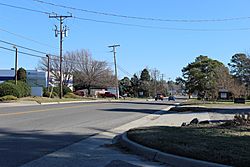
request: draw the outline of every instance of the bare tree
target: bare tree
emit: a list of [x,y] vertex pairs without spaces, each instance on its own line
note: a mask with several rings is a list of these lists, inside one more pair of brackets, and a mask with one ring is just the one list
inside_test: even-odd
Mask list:
[[[68,86],[69,81],[74,75],[74,84],[79,88],[84,88],[88,89],[88,94],[90,94],[90,91],[91,87],[103,87],[114,86],[115,76],[114,78],[112,70],[109,67],[107,62],[103,61],[98,61],[93,59],[91,54],[89,51],[82,49],[84,50],[70,52],[66,52],[64,55],[63,60],[63,85]],[[58,57],[51,57],[50,71],[51,75],[55,78],[56,82],[60,80],[59,65],[59,61]],[[47,71],[48,67],[47,59],[41,59],[40,63],[39,61],[38,69],[42,70]]]
[[[75,64],[72,53],[70,52],[66,52],[63,57],[62,72],[63,70],[63,85],[68,86],[69,82],[72,78],[75,67]],[[60,67],[59,58],[56,56],[50,56],[50,74],[52,79],[53,77],[55,81],[58,82],[60,81]],[[48,69],[48,60],[44,58],[39,61],[38,68],[40,70],[47,71]]]
[[90,91],[91,87],[101,87],[114,86],[115,77],[113,76],[112,71],[108,65],[108,63],[104,61],[98,61],[93,59],[91,54],[89,51],[85,50],[79,50],[81,51],[76,51],[72,53],[73,59],[77,62],[75,67],[76,67],[74,74],[74,80],[76,84],[80,84],[83,87],[88,89],[88,95],[90,95]]
[[214,91],[218,94],[219,89],[225,89],[229,91],[233,94],[234,97],[238,97],[243,96],[246,94],[246,89],[244,85],[245,84],[240,83],[240,81],[235,78],[229,73],[229,69],[225,67],[217,67],[215,70],[217,78],[216,80],[217,84],[217,90]]

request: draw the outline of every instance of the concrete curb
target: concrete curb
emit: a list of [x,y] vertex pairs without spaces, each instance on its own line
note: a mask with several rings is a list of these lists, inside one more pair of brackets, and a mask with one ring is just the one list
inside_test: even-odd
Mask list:
[[73,103],[71,104],[76,103],[98,103],[103,102],[107,103],[108,102],[125,102],[122,100],[115,100],[109,99],[111,100],[95,100],[81,101],[71,101],[57,102],[53,102],[39,103],[41,105],[57,104],[70,104]]
[[117,139],[120,144],[124,147],[128,148],[128,149],[137,154],[143,156],[148,159],[153,161],[157,161],[165,163],[172,166],[179,167],[184,167],[182,166],[189,167],[228,167],[230,166],[215,163],[198,160],[193,159],[179,156],[174,155],[166,153],[153,149],[143,146],[128,139],[127,134],[127,132],[126,132],[121,135],[117,137],[120,139]]
[[73,103],[71,104],[76,103],[92,103],[107,102],[128,102],[125,100],[115,100],[109,99],[107,100],[94,100],[80,101],[72,101],[58,102],[52,102],[38,103],[38,104],[42,105],[57,104],[68,104]]
[[40,105],[44,105],[57,104],[67,104],[82,103],[92,103],[107,102],[112,102],[108,100],[92,100],[94,101],[90,100],[88,101],[72,101],[58,102],[52,102],[40,103]]

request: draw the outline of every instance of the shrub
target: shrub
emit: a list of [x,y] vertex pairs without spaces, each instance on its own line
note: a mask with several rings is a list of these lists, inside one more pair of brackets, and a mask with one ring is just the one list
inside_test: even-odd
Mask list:
[[43,97],[49,97],[53,98],[58,97],[58,96],[56,92],[52,92],[51,97],[50,94],[51,92],[46,91],[43,93]]
[[[43,97],[49,97],[49,96],[52,98],[58,97],[58,96],[57,92],[54,91],[58,91],[54,89],[56,88],[54,86],[52,90],[52,87],[46,88],[45,86],[43,89]],[[51,91],[53,91],[51,95],[51,97],[50,95]]]
[[[69,93],[72,93],[72,90],[69,88],[65,86],[63,86],[63,95],[65,95]],[[58,87],[54,87],[53,90],[55,92],[59,95],[60,93],[60,88]]]
[[26,82],[27,81],[27,77],[26,70],[25,69],[21,67],[21,68],[18,69],[17,74],[17,79],[21,81]]
[[17,97],[16,97],[12,95],[5,95],[7,96],[0,97],[0,101],[4,101],[17,100]]
[[50,97],[50,92],[46,91],[43,93],[43,97],[49,97],[54,98],[53,92]]
[[64,98],[75,98],[73,99],[81,98],[81,96],[76,95],[73,93],[66,93],[68,94],[64,95]]
[[25,97],[30,96],[31,92],[31,89],[29,85],[28,87],[28,84],[22,81],[18,81],[17,84],[18,85],[15,85],[15,81],[7,81],[4,83],[10,83],[16,86],[17,86],[18,92],[19,92],[19,96],[16,97]]
[[8,95],[12,95],[16,97],[21,97],[20,95],[20,91],[17,85],[13,84],[9,82],[5,82],[1,84],[0,85],[0,97]]

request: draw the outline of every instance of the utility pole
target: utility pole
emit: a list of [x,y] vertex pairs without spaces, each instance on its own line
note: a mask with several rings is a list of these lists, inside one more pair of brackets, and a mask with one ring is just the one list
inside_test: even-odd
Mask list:
[[17,75],[18,61],[18,50],[16,46],[13,46],[13,47],[15,50],[15,83],[17,86]]
[[47,66],[47,85],[49,91],[49,87],[50,75],[50,57],[47,53],[46,57],[48,58],[47,63],[48,63]]
[[112,45],[107,47],[112,48],[114,49],[110,52],[113,52],[114,56],[114,60],[115,70],[116,86],[116,95],[118,100],[119,98],[119,88],[118,77],[117,70],[116,55],[116,47],[120,47],[120,45]]
[[164,78],[164,74],[161,74],[161,80],[163,84]]
[[60,30],[57,29],[57,26],[54,27],[56,27],[55,32],[55,37],[57,37],[59,33],[60,35],[60,61],[59,59],[60,63],[60,87],[59,85],[60,89],[60,94],[59,96],[61,100],[63,96],[63,86],[62,81],[63,83],[62,65],[62,57],[63,47],[62,49],[63,43],[63,34],[65,38],[67,35],[67,30],[68,32],[67,26],[63,26],[63,21],[67,18],[72,17],[72,13],[71,15],[63,15],[65,16],[61,15],[59,17],[56,13],[55,15],[49,15],[49,18],[57,18],[55,19],[59,20],[60,24]]
[[157,70],[155,68],[153,73],[154,77],[154,93],[156,97],[157,94]]

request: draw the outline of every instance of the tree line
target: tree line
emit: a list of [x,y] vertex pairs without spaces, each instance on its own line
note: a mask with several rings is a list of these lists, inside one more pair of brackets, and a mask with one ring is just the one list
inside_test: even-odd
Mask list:
[[[63,85],[67,87],[72,75],[73,77],[75,90],[87,89],[89,96],[92,88],[100,88],[115,87],[115,77],[113,74],[113,72],[106,61],[100,61],[93,59],[92,54],[87,50],[79,50],[70,52],[66,52],[63,57],[63,64],[62,68],[63,74]],[[125,94],[129,96],[136,97],[144,97],[155,96],[155,94],[160,93],[167,95],[168,93],[168,89],[171,90],[170,86],[176,87],[175,82],[171,81],[166,82],[160,75],[160,71],[156,69],[151,69],[145,68],[138,74],[134,74],[131,78],[125,77],[119,81],[119,90],[121,95]],[[50,66],[50,72],[55,79],[57,83],[60,79],[60,70],[59,59],[56,57],[51,57]],[[41,70],[47,71],[48,67],[48,59],[41,59],[37,68]]]
[[201,55],[197,57],[194,62],[190,63],[182,69],[182,77],[176,78],[176,82],[182,84],[185,88],[186,92],[190,95],[196,93],[199,98],[206,99],[217,99],[219,91],[223,89],[228,91],[232,94],[232,98],[241,97],[250,97],[250,91],[249,93],[250,85],[250,56],[243,53],[238,53],[233,55],[229,64],[228,62],[228,67],[221,62],[212,59],[206,56]]

